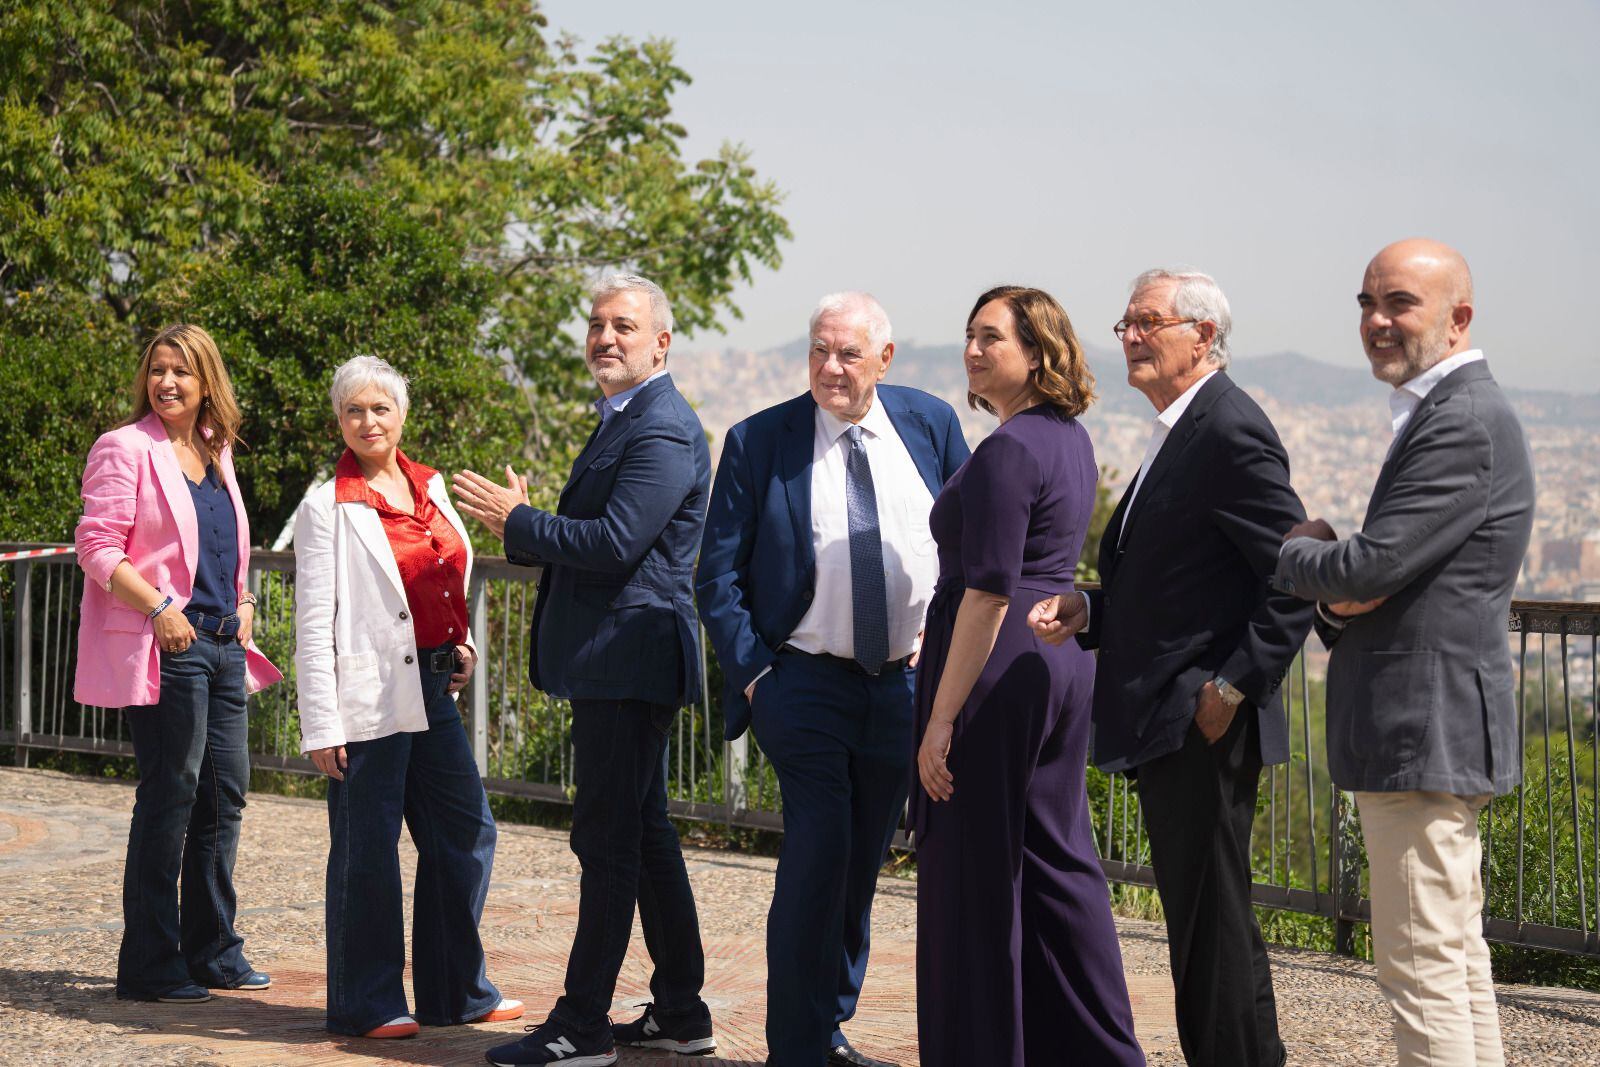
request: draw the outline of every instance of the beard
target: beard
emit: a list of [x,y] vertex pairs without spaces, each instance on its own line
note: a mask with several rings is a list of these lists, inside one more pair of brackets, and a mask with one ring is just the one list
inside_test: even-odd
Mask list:
[[[1450,316],[1448,311],[1424,333],[1417,335],[1403,335],[1393,330],[1375,331],[1365,341],[1366,352],[1372,367],[1374,377],[1394,387],[1398,387],[1435,365],[1447,355],[1450,346],[1449,337]],[[1401,341],[1399,359],[1374,357],[1373,342],[1378,339],[1395,337]],[[1391,353],[1394,349],[1382,350]]]

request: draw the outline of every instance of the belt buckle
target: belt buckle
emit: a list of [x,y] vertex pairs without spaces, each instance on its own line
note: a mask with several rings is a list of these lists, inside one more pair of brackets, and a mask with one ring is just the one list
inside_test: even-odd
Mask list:
[[454,649],[439,649],[430,653],[429,662],[430,669],[436,673],[453,673],[455,666],[455,654]]

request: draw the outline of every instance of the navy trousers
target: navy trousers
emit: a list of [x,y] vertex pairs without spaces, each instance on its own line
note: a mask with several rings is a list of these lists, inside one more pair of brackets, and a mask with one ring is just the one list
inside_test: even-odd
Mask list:
[[130,831],[123,887],[124,932],[118,959],[117,994],[135,999],[157,996],[192,981],[204,986],[233,986],[252,973],[234,926],[236,899],[232,877],[249,779],[244,648],[234,640],[201,633],[184,652],[160,654],[160,703],[125,708],[140,776]]
[[405,963],[402,880],[397,849],[402,820],[418,851],[413,921],[413,981],[417,1022],[433,1026],[460,1023],[494,1009],[501,995],[488,979],[478,927],[489,886],[497,833],[457,707],[448,693],[449,673],[431,671],[427,649],[418,658],[430,729],[346,744],[345,781],[330,780],[328,796],[331,841],[326,881],[328,1030],[358,1036],[408,1012],[402,981]]
[[582,867],[578,923],[566,973],[564,994],[552,1009],[551,1017],[589,1037],[610,1036],[608,1013],[631,934],[636,904],[653,971],[650,986],[658,1017],[671,1021],[709,1018],[709,1010],[699,997],[704,980],[704,960],[696,908],[677,833],[668,817],[665,779],[668,730],[678,709],[631,700],[573,700],[572,730],[576,790],[570,843]]
[[853,1016],[868,963],[871,907],[879,873],[906,801],[912,737],[912,675],[904,669],[890,669],[875,677],[854,673],[825,659],[784,652],[756,687],[752,704],[752,730],[778,775],[783,804],[784,835],[767,929],[768,988],[766,1032],[770,1067],[823,1067],[829,1047],[844,1041],[841,1025]]

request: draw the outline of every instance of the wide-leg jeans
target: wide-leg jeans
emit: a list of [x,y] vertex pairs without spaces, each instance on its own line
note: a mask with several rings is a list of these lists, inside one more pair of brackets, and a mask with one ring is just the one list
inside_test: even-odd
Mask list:
[[[497,831],[459,713],[448,691],[449,673],[431,671],[429,650],[422,650],[419,658],[429,729],[347,744],[344,781],[329,781],[330,852],[326,878],[328,1030],[358,1036],[407,1013],[427,1026],[457,1024],[484,1014],[497,1006],[501,994],[487,978],[479,925],[492,871]],[[403,821],[418,851],[413,920],[413,983],[417,1009],[409,1014],[403,983],[405,960],[402,879],[397,848]]]
[[118,961],[117,994],[131,999],[154,998],[193,981],[205,986],[235,986],[252,972],[235,929],[236,897],[232,878],[249,776],[244,648],[233,638],[200,633],[186,651],[161,653],[159,704],[125,708],[139,772],[123,885],[124,930]]

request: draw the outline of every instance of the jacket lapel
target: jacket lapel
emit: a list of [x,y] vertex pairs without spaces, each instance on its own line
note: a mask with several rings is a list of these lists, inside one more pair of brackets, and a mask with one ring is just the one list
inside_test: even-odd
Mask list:
[[1431,411],[1447,398],[1474,381],[1493,379],[1487,364],[1480,360],[1459,368],[1445,377],[1420,401],[1398,437],[1393,443],[1380,470],[1363,523],[1363,529],[1377,509],[1393,478],[1399,458],[1419,425]]
[[192,496],[163,423],[158,415],[153,412],[140,421],[139,426],[152,439],[151,455],[158,485],[178,528],[184,560],[192,579],[198,563],[198,524]]
[[567,483],[567,488],[575,483],[607,446],[617,439],[628,425],[643,415],[656,398],[669,389],[674,388],[670,374],[665,375],[647,384],[628,404],[623,411],[615,414],[596,430],[583,451],[575,461]]
[[1112,514],[1101,536],[1098,567],[1102,583],[1108,582],[1110,574],[1115,568],[1115,564],[1121,540],[1121,532],[1124,525],[1134,483],[1130,481]]
[[238,565],[236,576],[237,591],[242,591],[249,571],[249,525],[237,480],[230,446],[223,449],[218,461],[220,472],[231,499],[236,521],[238,556]]
[[464,545],[466,554],[466,566],[464,580],[469,596],[471,591],[471,576],[474,559],[474,554],[471,541],[463,524],[450,499],[450,495],[442,475],[436,473],[428,482],[428,494],[435,506],[451,525]]
[[1129,531],[1120,538],[1125,544],[1143,508],[1160,482],[1178,463],[1188,442],[1216,399],[1235,386],[1224,372],[1219,371],[1196,394],[1183,414],[1172,428],[1141,484],[1137,495],[1124,513],[1123,526]]
[[808,392],[789,403],[779,448],[781,472],[803,568],[809,573],[815,564],[815,547],[811,529],[811,478],[814,450],[815,428],[815,402]]
[[369,553],[375,557],[385,574],[403,599],[405,592],[392,547],[383,528],[381,517],[374,508],[362,501],[350,501],[337,505],[345,510],[351,525]]
[[926,418],[920,414],[899,406],[892,396],[880,389],[877,393],[877,399],[884,404],[884,409],[932,496],[937,498],[943,485],[931,429]]

